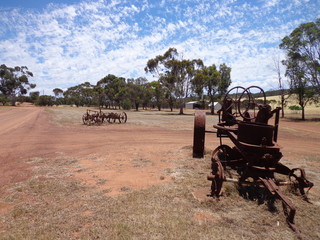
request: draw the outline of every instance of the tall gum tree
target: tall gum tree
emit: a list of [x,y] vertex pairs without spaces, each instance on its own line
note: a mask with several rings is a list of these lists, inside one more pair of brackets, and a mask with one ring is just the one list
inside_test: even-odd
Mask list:
[[[314,22],[304,23],[292,31],[290,35],[283,38],[282,43],[278,46],[286,52],[286,59],[282,62],[286,67],[286,76],[288,76],[290,80],[290,88],[292,93],[295,93],[298,98],[299,104],[302,108],[302,119],[304,119],[304,108],[307,103],[315,97],[315,92],[320,93],[320,17]],[[312,86],[315,88],[310,88]]]
[[183,114],[183,109],[185,104],[185,100],[190,94],[192,90],[191,83],[192,79],[196,74],[197,70],[203,68],[203,63],[201,59],[195,59],[191,60],[183,59],[175,48],[169,48],[164,55],[157,56],[153,59],[151,59],[147,62],[147,66],[145,67],[145,71],[156,74],[159,78],[159,80],[167,90],[167,95],[170,105],[170,99],[175,98],[179,100],[180,110],[179,114]]
[[36,87],[36,84],[33,84],[29,82],[29,77],[33,77],[33,73],[29,71],[27,67],[25,66],[8,67],[4,64],[3,63],[0,67],[0,91],[5,95],[11,98],[11,102],[12,106],[15,106],[16,98],[17,96],[26,94],[28,90],[29,90]]

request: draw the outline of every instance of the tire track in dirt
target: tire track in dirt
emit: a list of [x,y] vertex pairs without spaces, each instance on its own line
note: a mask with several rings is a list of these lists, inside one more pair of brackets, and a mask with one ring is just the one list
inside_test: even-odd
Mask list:
[[[73,157],[78,158],[82,168],[76,170],[87,169],[88,174],[80,174],[74,173],[74,177],[79,177],[81,181],[88,182],[95,182],[94,178],[95,172],[99,172],[99,178],[107,179],[109,185],[117,186],[116,179],[112,177],[122,172],[121,179],[134,187],[150,185],[154,183],[163,182],[161,171],[171,165],[170,160],[166,158],[166,153],[177,151],[183,147],[192,144],[192,131],[177,131],[154,127],[143,126],[121,125],[117,124],[105,126],[96,126],[88,127],[80,124],[76,125],[60,126],[50,122],[51,117],[43,108],[33,107],[18,107],[6,112],[0,112],[0,164],[0,173],[2,177],[0,180],[0,186],[6,188],[16,182],[24,181],[31,176],[31,164],[27,164],[25,161],[33,157],[46,158],[54,158],[62,155],[66,157]],[[152,162],[148,169],[143,167],[137,167],[133,162],[142,160],[148,162]],[[121,162],[121,167],[113,167],[106,172],[105,166],[117,166]],[[101,159],[98,162],[91,159]]]

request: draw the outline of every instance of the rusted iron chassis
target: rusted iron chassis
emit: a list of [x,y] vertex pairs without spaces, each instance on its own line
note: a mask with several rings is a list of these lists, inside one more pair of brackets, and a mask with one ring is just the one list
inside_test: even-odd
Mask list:
[[100,109],[99,111],[87,109],[86,114],[85,112],[82,118],[84,124],[89,126],[92,125],[99,125],[103,124],[106,119],[108,123],[114,123],[117,121],[120,123],[126,123],[127,119],[127,115],[125,112],[119,113],[115,113],[111,112],[107,113],[104,112]]
[[[299,189],[300,193],[307,199],[306,195],[313,186],[312,182],[308,181],[304,170],[300,168],[291,169],[279,162],[282,156],[277,140],[278,136],[279,114],[281,108],[271,109],[270,105],[266,105],[266,97],[264,92],[260,87],[254,86],[248,88],[238,87],[230,89],[224,98],[221,110],[218,111],[219,115],[219,123],[214,126],[216,135],[220,140],[220,145],[212,153],[211,173],[207,179],[212,182],[211,189],[211,195],[219,198],[222,194],[222,186],[224,181],[236,182],[240,189],[247,186],[265,187],[273,200],[278,199],[282,201],[283,209],[289,226],[295,231],[299,231],[294,222],[294,218],[296,210],[291,201],[280,192],[279,186],[286,185],[292,185],[295,189]],[[193,157],[203,157],[205,133],[214,131],[205,131],[205,112],[199,111],[195,115]],[[223,144],[222,138],[229,138],[234,145],[233,147]],[[286,180],[280,180],[275,177],[275,173],[281,175],[285,175],[289,178]],[[274,125],[269,125],[268,120],[274,116]]]

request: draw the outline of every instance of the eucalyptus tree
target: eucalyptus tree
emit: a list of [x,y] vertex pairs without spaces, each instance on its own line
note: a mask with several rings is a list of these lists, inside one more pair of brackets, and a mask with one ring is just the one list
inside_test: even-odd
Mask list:
[[173,111],[173,105],[175,101],[175,81],[174,77],[170,74],[167,64],[169,61],[173,61],[178,55],[177,49],[173,48],[169,48],[163,55],[159,55],[152,59],[149,59],[145,68],[145,72],[154,74],[155,75],[153,76],[158,78],[158,82],[163,86],[163,89],[164,95],[168,102],[171,111]]
[[7,102],[9,102],[9,100],[7,96],[3,94],[0,94],[0,104],[1,102],[3,106],[6,105]]
[[216,93],[218,92],[219,86],[219,82],[221,82],[221,75],[217,68],[215,64],[212,64],[212,65],[208,67],[205,69],[205,73],[207,76],[207,80],[205,86],[211,105],[211,114],[214,114],[214,102],[216,98]]
[[55,96],[55,104],[58,105],[62,104],[63,90],[59,88],[55,88],[54,90],[53,88],[53,92]]
[[93,87],[94,87],[91,83],[87,82],[68,88],[63,94],[64,96],[70,104],[75,104],[78,108],[78,106],[82,106],[86,105],[89,106],[93,104],[94,96],[94,91]]
[[145,97],[145,86],[147,83],[148,82],[146,78],[140,77],[139,78],[133,79],[127,79],[127,83],[128,95],[130,99],[130,100],[134,105],[137,112],[139,109],[140,104],[143,104]]
[[53,92],[55,96],[55,98],[59,98],[63,96],[63,90],[59,88],[55,88],[54,90],[53,88]]
[[305,120],[305,108],[307,104],[308,103],[313,100],[317,100],[317,95],[315,94],[315,90],[314,88],[310,86],[310,83],[306,77],[305,79],[306,74],[304,70],[305,69],[300,66],[298,61],[294,61],[286,62],[284,59],[283,63],[287,65],[286,76],[288,76],[290,80],[290,93],[295,95],[297,97],[298,103],[301,106],[302,120]]
[[[284,64],[287,68],[289,72],[292,65],[298,65],[304,73],[304,79],[307,81],[317,89],[318,93],[320,93],[320,17],[314,22],[304,23],[292,31],[290,35],[283,38],[279,48],[285,50],[286,54],[286,61],[284,61]],[[291,63],[296,62],[296,64]]]
[[11,98],[11,103],[14,107],[16,100],[17,96],[26,94],[28,90],[29,90],[36,87],[36,84],[33,84],[29,82],[29,77],[33,77],[33,73],[29,71],[27,67],[25,66],[8,67],[4,64],[3,63],[0,67],[0,92],[1,92],[5,95]]
[[115,75],[109,74],[108,75],[97,82],[97,86],[101,87],[103,90],[103,92],[101,92],[101,99],[104,95],[106,99],[113,107],[116,103],[120,109],[120,102],[123,100],[126,93],[126,84],[125,79],[120,77],[116,77]]
[[196,75],[196,70],[203,68],[203,63],[201,59],[195,59],[191,60],[183,59],[175,48],[169,48],[163,55],[159,55],[154,58],[149,60],[146,67],[145,66],[145,71],[155,74],[158,78],[160,83],[166,88],[166,96],[168,100],[170,106],[173,102],[172,99],[178,99],[180,106],[180,114],[183,114],[184,101],[190,94],[192,89],[191,86],[191,82],[192,78]]
[[163,86],[158,82],[160,81],[153,81],[149,83],[150,90],[151,88],[152,97],[151,101],[154,102],[157,107],[160,112],[161,110],[161,109],[163,101],[165,95]]
[[232,81],[231,80],[231,67],[228,67],[225,63],[221,63],[219,67],[220,78],[218,84],[218,91],[220,95],[221,96],[222,96],[226,94],[229,87]]
[[[320,19],[317,19],[316,22],[312,22],[304,23],[292,31],[290,35],[283,38],[282,43],[278,46],[286,52],[286,59],[281,62],[286,66],[286,75],[290,80],[290,88],[292,93],[295,93],[298,98],[299,104],[302,109],[302,119],[305,119],[304,110],[305,104],[314,98],[316,92],[320,94]],[[314,89],[311,88],[313,85]]]

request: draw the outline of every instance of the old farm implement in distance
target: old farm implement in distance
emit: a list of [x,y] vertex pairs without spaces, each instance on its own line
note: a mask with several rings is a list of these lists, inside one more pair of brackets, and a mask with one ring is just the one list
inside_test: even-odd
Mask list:
[[[280,106],[272,110],[270,105],[266,104],[266,97],[264,92],[259,86],[253,86],[246,88],[239,86],[229,90],[223,100],[222,107],[219,111],[219,123],[213,126],[217,135],[220,140],[220,145],[212,152],[211,165],[211,173],[207,178],[211,183],[211,196],[219,198],[222,194],[222,188],[223,182],[228,181],[237,183],[239,191],[247,186],[259,188],[264,188],[273,201],[277,199],[281,200],[285,216],[290,227],[295,231],[299,231],[294,222],[294,218],[296,210],[294,206],[290,200],[280,192],[280,186],[285,185],[291,185],[303,195],[307,201],[306,193],[313,187],[313,183],[307,180],[304,169],[298,168],[291,169],[281,163],[280,160],[283,156],[280,151],[280,147],[277,142],[278,136],[279,118]],[[203,157],[205,134],[207,132],[214,132],[205,130],[205,113],[202,111],[195,112],[193,157]],[[233,147],[223,143],[223,138],[227,138],[233,143]],[[274,124],[269,126],[268,121],[274,116]],[[280,175],[287,175],[287,180],[280,179]]]
[[84,124],[89,126],[92,125],[100,125],[104,123],[105,122],[111,123],[115,123],[116,121],[119,123],[126,123],[127,119],[127,114],[124,112],[119,113],[109,112],[104,112],[100,109],[99,111],[95,110],[87,109],[86,113],[84,113],[82,119]]

